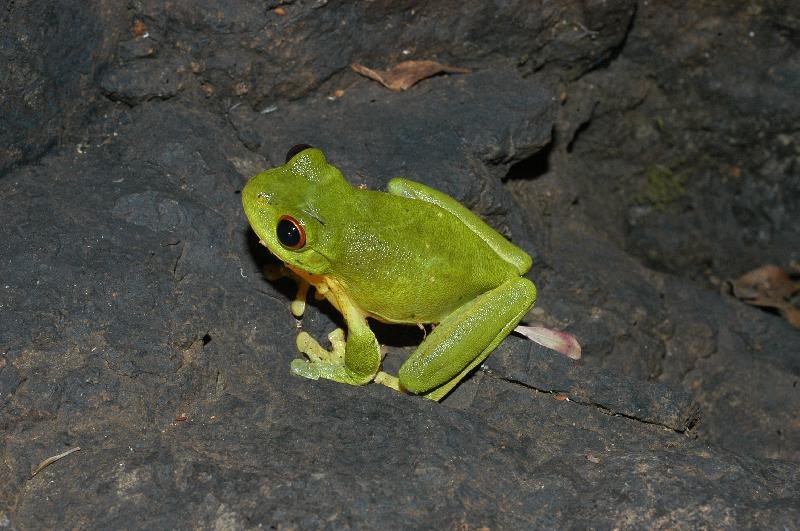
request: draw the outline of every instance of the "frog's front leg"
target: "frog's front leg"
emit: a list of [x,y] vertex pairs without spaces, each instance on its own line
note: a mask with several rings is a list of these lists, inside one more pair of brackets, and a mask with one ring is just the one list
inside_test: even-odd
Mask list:
[[473,368],[480,364],[513,329],[532,307],[536,298],[536,288],[528,279],[519,277],[507,281],[496,288],[466,303],[446,318],[432,331],[400,369],[399,381],[402,388],[438,401],[448,394]]
[[309,361],[297,359],[291,363],[292,372],[300,376],[312,379],[324,378],[352,385],[361,385],[371,382],[377,373],[381,362],[380,350],[376,337],[369,327],[365,315],[345,301],[340,300],[339,305],[345,318],[347,329],[347,336],[345,341],[343,330],[337,329],[329,335],[332,346],[332,351],[326,350],[306,332],[301,332],[297,338],[298,349],[309,357]]
[[307,295],[310,289],[311,285],[308,281],[295,273],[289,268],[284,265],[267,264],[264,268],[264,274],[268,281],[275,281],[285,277],[294,280],[297,285],[297,293],[290,307],[292,314],[297,318],[301,318],[305,311]]

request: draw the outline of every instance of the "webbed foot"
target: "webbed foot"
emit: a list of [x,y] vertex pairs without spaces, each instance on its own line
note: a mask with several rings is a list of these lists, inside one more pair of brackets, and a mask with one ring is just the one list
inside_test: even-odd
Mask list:
[[379,371],[375,377],[373,381],[377,383],[393,389],[397,391],[404,392],[404,391],[400,385],[399,379],[395,376],[393,376],[383,371]]
[[344,331],[338,328],[328,335],[333,350],[325,350],[315,339],[305,332],[298,334],[296,342],[298,349],[308,357],[308,361],[303,359],[296,359],[291,362],[291,369],[294,374],[314,380],[322,378],[353,385],[362,385],[372,380],[372,374],[359,374],[349,369],[345,364],[345,356],[346,344]]
[[311,362],[327,363],[343,365],[344,361],[346,346],[344,331],[338,327],[327,336],[332,346],[330,352],[321,346],[311,335],[304,331],[299,333],[296,339],[296,344],[299,351],[307,355]]

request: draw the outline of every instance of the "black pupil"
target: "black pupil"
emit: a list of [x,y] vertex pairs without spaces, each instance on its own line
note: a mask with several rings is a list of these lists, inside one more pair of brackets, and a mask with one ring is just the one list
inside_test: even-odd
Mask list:
[[302,151],[306,149],[312,148],[313,146],[306,144],[299,144],[290,148],[287,152],[285,162],[287,163],[296,155]]
[[285,246],[291,248],[295,247],[301,242],[301,233],[296,223],[287,219],[283,219],[278,222],[277,229],[277,236],[280,242]]

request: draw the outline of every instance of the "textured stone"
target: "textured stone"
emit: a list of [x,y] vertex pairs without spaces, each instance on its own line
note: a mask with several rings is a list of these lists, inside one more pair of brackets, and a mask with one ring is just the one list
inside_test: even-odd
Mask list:
[[[649,195],[646,168],[664,162],[657,154],[708,149],[711,168],[733,152],[713,150],[732,137],[744,156],[762,151],[779,175],[793,176],[793,135],[758,137],[790,126],[795,103],[780,99],[793,82],[794,17],[776,17],[785,1],[741,8],[717,2],[649,3],[617,2],[546,2],[540,6],[433,3],[361,3],[99,2],[77,14],[33,2],[16,2],[2,14],[27,41],[0,32],[7,63],[0,142],[15,154],[1,160],[0,208],[0,528],[319,528],[794,527],[800,518],[798,357],[800,334],[778,318],[693,284],[700,251],[731,268],[759,250],[730,255],[741,227],[761,231],[761,217],[725,218],[692,230],[693,211],[673,212],[681,182],[660,169],[662,195]],[[531,275],[539,287],[539,302],[526,320],[568,330],[582,342],[584,357],[575,363],[513,335],[440,405],[374,385],[357,388],[291,376],[297,321],[290,315],[291,283],[266,281],[261,268],[272,259],[247,228],[238,195],[248,176],[282,161],[284,151],[297,141],[319,144],[353,183],[379,188],[395,174],[431,183],[464,201],[537,257]],[[378,67],[418,56],[469,67],[472,73],[429,78],[405,93],[391,93],[348,70],[354,60]],[[736,31],[748,21],[774,25],[773,35],[755,27],[754,49],[779,60],[773,78],[731,42],[708,64],[702,58],[718,27]],[[712,189],[682,183],[710,205],[736,193],[756,211],[766,205],[790,216],[794,195],[754,193],[725,181]],[[393,371],[422,338],[416,327],[374,326],[387,349],[386,368]],[[301,326],[321,340],[341,319],[328,305],[314,302]],[[636,197],[670,198],[662,214],[630,207]],[[768,91],[732,85],[741,64],[766,74],[748,79]],[[77,446],[77,450],[31,477],[38,462]],[[769,253],[789,260],[790,231]],[[26,79],[43,90],[27,100],[17,84]],[[758,127],[747,133],[747,113],[759,114]],[[663,126],[654,113],[677,108]],[[648,230],[626,229],[633,220]],[[680,83],[686,71],[696,83]]]

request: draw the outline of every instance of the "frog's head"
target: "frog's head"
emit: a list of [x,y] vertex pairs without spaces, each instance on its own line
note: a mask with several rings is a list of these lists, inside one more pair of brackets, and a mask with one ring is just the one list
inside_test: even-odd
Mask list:
[[267,170],[252,177],[242,192],[242,202],[248,221],[262,242],[281,260],[311,274],[324,274],[329,264],[327,249],[331,247],[331,230],[326,230],[324,219],[320,211],[346,194],[350,187],[338,169],[328,164],[322,151],[307,145],[299,145],[289,149],[284,166]]

